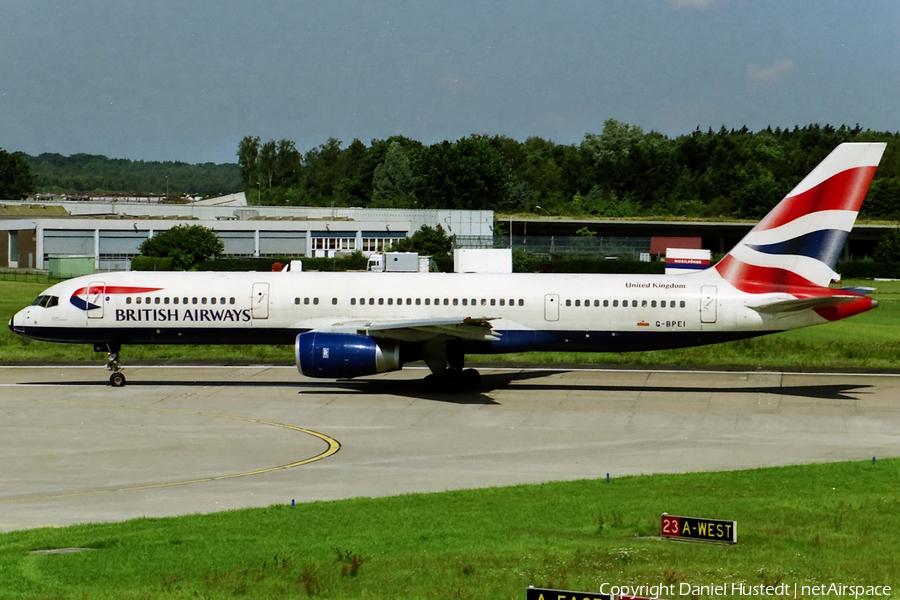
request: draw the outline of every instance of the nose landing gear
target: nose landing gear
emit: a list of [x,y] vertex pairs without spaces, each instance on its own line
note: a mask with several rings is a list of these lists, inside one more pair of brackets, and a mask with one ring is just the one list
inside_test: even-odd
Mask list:
[[122,372],[122,367],[119,360],[120,344],[95,344],[94,351],[99,352],[108,351],[108,361],[106,366],[107,370],[112,372],[109,378],[110,384],[114,387],[123,387],[127,380]]

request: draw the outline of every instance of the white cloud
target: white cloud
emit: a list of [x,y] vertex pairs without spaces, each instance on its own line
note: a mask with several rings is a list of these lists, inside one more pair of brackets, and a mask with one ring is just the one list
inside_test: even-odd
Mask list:
[[777,83],[794,70],[795,64],[794,60],[790,59],[783,59],[776,61],[773,65],[766,67],[761,67],[754,63],[749,64],[746,69],[746,76],[748,84],[752,87],[757,87],[761,85],[771,85]]

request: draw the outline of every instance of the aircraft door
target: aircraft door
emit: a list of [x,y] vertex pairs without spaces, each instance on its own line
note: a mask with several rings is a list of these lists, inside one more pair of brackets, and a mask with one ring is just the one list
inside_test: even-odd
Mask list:
[[251,310],[251,317],[254,319],[267,319],[269,310],[269,283],[254,283],[252,287]]
[[717,291],[716,286],[701,286],[701,302],[700,309],[701,323],[715,323],[717,319]]
[[559,295],[555,294],[545,294],[545,321],[559,321]]
[[86,301],[87,315],[89,319],[101,319],[104,317],[105,305],[105,282],[91,282],[88,287],[85,298]]

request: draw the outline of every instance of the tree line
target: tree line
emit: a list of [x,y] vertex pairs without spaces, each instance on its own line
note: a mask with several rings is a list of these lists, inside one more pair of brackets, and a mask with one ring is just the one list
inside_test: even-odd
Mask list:
[[223,195],[241,191],[243,187],[237,164],[192,164],[176,161],[138,161],[126,159],[111,159],[103,155],[75,154],[67,157],[54,153],[43,153],[36,157],[22,155],[35,175],[35,188],[30,190],[51,193],[89,194],[94,193],[137,195],[164,195],[168,191],[171,196],[197,195],[206,197]]
[[499,212],[602,217],[673,216],[677,217],[758,219],[765,214],[838,144],[848,141],[886,141],[890,143],[862,209],[861,218],[900,220],[900,151],[892,143],[899,134],[816,124],[791,129],[769,128],[754,132],[747,129],[699,130],[674,138],[609,119],[599,134],[588,133],[579,144],[564,145],[532,136],[522,142],[503,136],[474,135],[429,145],[401,136],[372,141],[368,146],[356,139],[347,146],[333,138],[303,154],[288,140],[261,142],[259,137],[247,136],[238,144],[238,165],[249,202],[270,205],[405,207],[456,209],[491,209]]

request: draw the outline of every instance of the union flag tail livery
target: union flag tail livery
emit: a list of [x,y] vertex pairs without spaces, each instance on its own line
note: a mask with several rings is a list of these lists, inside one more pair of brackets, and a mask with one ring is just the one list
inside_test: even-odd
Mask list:
[[823,287],[839,279],[834,269],[886,146],[882,143],[844,143],[837,147],[808,175],[713,268],[726,280],[743,291],[781,290],[792,287]]
[[825,323],[857,314],[877,306],[864,289],[836,289],[827,286],[837,278],[834,268],[886,145],[879,143],[845,143],[836,148],[714,267],[688,274],[662,275],[429,273],[310,273],[301,271],[230,273],[195,272],[177,273],[147,272],[99,273],[54,284],[10,320],[9,327],[18,335],[38,340],[88,344],[109,353],[110,382],[116,387],[126,383],[118,358],[124,344],[293,344],[296,364],[304,376],[334,378],[365,376],[401,369],[405,363],[423,360],[442,389],[455,389],[476,379],[477,372],[463,369],[465,355],[533,351],[612,352],[677,348],[730,341]]

